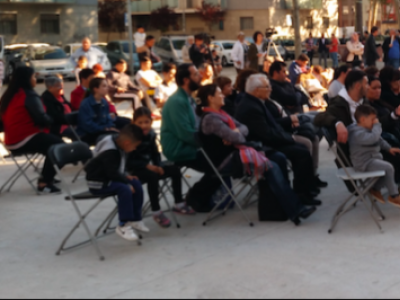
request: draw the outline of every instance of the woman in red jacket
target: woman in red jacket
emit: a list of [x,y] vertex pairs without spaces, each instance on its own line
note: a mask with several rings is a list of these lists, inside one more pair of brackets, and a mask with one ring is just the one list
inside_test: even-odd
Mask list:
[[33,69],[28,67],[21,67],[16,70],[8,87],[1,99],[0,108],[0,116],[4,126],[5,139],[5,143],[8,149],[16,154],[33,153],[40,153],[46,157],[42,172],[38,182],[38,191],[45,193],[60,193],[60,190],[54,186],[54,178],[56,173],[47,155],[49,148],[55,144],[64,143],[59,137],[49,134],[49,127],[52,123],[52,118],[46,114],[45,109],[39,96],[34,90],[36,83],[35,73]]

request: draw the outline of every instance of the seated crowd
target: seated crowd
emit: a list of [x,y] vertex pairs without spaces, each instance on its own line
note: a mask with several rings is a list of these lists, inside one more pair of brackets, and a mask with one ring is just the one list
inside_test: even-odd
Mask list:
[[[45,79],[46,90],[40,98],[34,90],[36,83],[34,70],[28,67],[18,68],[0,102],[0,117],[4,127],[6,147],[14,153],[39,153],[46,157],[37,190],[49,193],[61,193],[54,178],[56,173],[46,153],[53,144],[65,143],[62,138],[77,139],[95,147],[95,157],[85,167],[88,188],[95,195],[114,193],[118,195],[119,223],[116,232],[124,239],[135,242],[138,238],[137,232],[150,232],[142,219],[142,209],[144,198],[142,183],[147,185],[154,221],[165,229],[172,224],[160,207],[159,182],[171,178],[174,200],[173,212],[184,215],[210,212],[216,205],[213,197],[221,188],[221,180],[215,175],[211,165],[200,148],[204,150],[225,181],[230,183],[233,172],[256,177],[260,188],[266,188],[277,201],[287,217],[297,226],[312,215],[322,202],[316,198],[328,184],[319,178],[319,146],[322,136],[320,128],[324,127],[336,133],[338,142],[344,145],[356,171],[386,170],[386,174],[371,191],[371,195],[381,203],[385,202],[380,190],[385,186],[389,191],[389,202],[400,208],[400,198],[397,186],[400,178],[400,72],[389,66],[380,71],[371,69],[367,73],[357,68],[351,69],[347,66],[337,67],[332,81],[328,83],[321,69],[308,70],[308,57],[302,55],[288,69],[284,62],[277,60],[269,64],[266,74],[264,60],[256,54],[259,46],[253,47],[253,68],[240,70],[234,86],[232,79],[222,76],[214,76],[214,68],[208,63],[198,37],[189,52],[196,62],[177,66],[164,64],[162,77],[153,71],[150,57],[142,56],[141,67],[133,82],[127,73],[127,63],[121,59],[106,76],[97,76],[95,71],[84,66],[84,59],[79,74],[79,84],[71,94],[71,103],[65,99],[62,77],[54,76]],[[327,108],[313,113],[308,111],[315,108],[309,94],[299,86],[304,78],[316,79],[325,88]],[[204,174],[201,179],[189,189],[187,196],[183,198],[181,170],[184,166]],[[114,104],[121,101],[131,101],[134,109],[133,119],[120,117]],[[160,109],[162,115],[161,134],[162,154],[157,135],[151,126]],[[78,121],[75,128],[69,125],[66,116],[77,111]],[[293,182],[289,181],[289,162],[293,175]]]

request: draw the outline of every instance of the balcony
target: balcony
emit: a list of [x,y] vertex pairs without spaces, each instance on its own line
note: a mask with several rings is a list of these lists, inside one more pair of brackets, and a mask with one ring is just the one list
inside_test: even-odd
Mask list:
[[[317,9],[322,9],[322,0],[299,0],[299,8],[302,9],[306,10]],[[281,8],[284,9],[293,9],[293,1],[291,0],[281,0]]]
[[[179,12],[185,9],[193,10],[201,6],[202,0],[188,0],[184,1],[174,0],[134,0],[132,3],[132,12],[135,14],[149,14],[153,11],[158,9],[166,5],[173,9],[175,9]],[[204,0],[207,2],[214,5],[221,5],[221,9],[227,9],[227,0]]]

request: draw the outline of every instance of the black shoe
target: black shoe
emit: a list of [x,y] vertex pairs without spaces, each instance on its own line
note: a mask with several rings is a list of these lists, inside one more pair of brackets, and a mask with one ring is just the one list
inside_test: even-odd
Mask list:
[[319,188],[324,188],[328,187],[328,183],[323,181],[319,178],[319,175],[315,176],[315,185]]
[[61,180],[54,179],[53,182],[53,184],[60,184],[61,182]]
[[41,193],[46,194],[50,194],[54,195],[57,194],[61,194],[61,190],[53,185],[54,184],[47,184],[46,186],[42,187],[38,187],[38,191]]
[[315,206],[311,206],[313,207],[310,207],[302,209],[299,215],[299,218],[304,219],[308,219],[311,215],[315,213],[317,209]]
[[314,197],[310,197],[302,195],[299,195],[299,197],[301,201],[302,204],[306,206],[318,206],[322,205],[322,201],[318,200],[319,199],[314,199]]
[[308,194],[308,196],[312,197],[313,198],[317,197],[321,192],[322,191],[318,188],[312,188]]

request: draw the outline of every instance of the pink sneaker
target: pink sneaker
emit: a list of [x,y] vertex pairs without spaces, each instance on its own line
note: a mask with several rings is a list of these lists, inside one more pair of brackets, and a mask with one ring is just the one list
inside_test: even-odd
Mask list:
[[169,228],[171,225],[171,221],[166,217],[164,213],[160,213],[162,214],[152,216],[154,220],[160,227],[165,228]]

